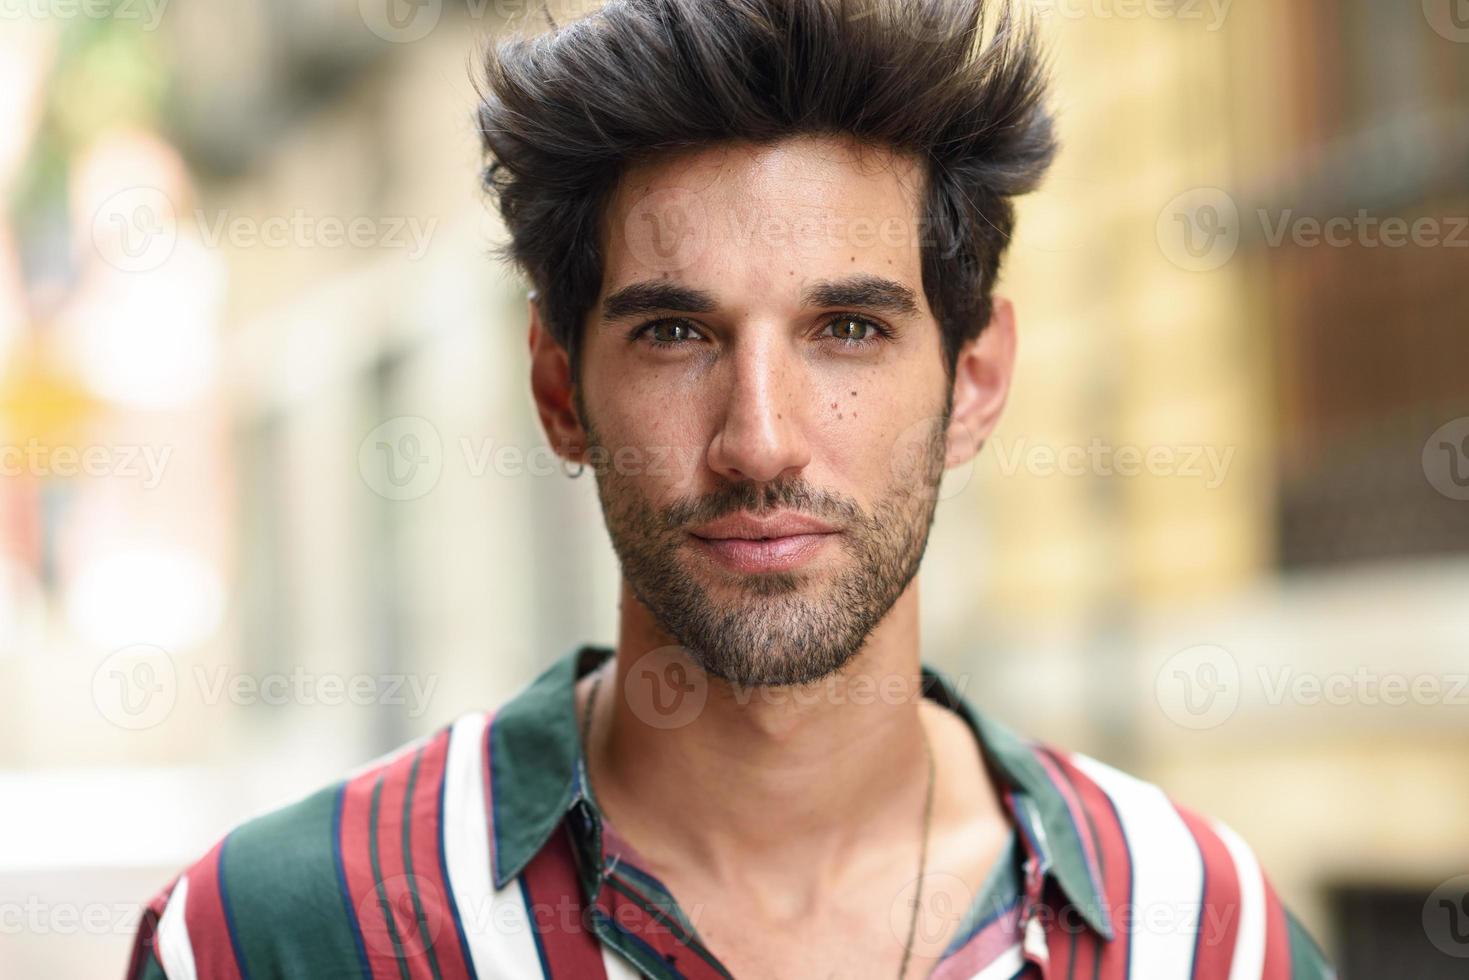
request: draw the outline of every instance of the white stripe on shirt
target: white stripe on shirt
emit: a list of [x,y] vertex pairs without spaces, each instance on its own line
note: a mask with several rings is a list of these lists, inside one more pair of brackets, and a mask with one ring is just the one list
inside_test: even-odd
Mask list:
[[1235,945],[1231,960],[1229,980],[1257,980],[1261,975],[1265,959],[1266,905],[1262,872],[1252,850],[1231,828],[1219,821],[1211,820],[1213,829],[1223,842],[1235,866],[1239,883],[1240,918]]
[[1130,854],[1132,877],[1130,920],[1131,947],[1129,980],[1158,980],[1191,977],[1203,896],[1203,860],[1195,839],[1175,807],[1159,788],[1078,753],[1074,761],[1110,798],[1116,808]]
[[470,713],[456,720],[451,728],[444,777],[443,846],[449,886],[464,932],[476,975],[485,980],[516,980],[543,977],[538,950],[518,877],[497,891],[493,888],[489,835],[492,831],[486,812],[484,751],[488,716],[483,713]]
[[185,919],[188,891],[188,877],[182,875],[173,889],[159,921],[156,936],[156,946],[160,963],[169,980],[197,980],[197,970]]

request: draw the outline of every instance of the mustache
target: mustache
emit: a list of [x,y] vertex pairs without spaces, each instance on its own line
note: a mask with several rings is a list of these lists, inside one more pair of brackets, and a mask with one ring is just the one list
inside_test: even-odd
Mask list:
[[861,510],[850,500],[815,488],[801,478],[762,482],[747,480],[723,484],[714,491],[700,498],[675,502],[663,509],[664,524],[671,531],[702,524],[730,515],[741,513],[764,513],[779,510],[789,510],[837,524],[851,524],[861,520]]

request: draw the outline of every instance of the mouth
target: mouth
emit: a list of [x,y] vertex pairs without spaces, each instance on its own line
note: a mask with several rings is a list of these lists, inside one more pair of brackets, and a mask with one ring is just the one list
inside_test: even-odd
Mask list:
[[696,548],[712,560],[731,570],[748,573],[787,571],[809,563],[830,545],[840,532],[826,531],[753,538],[738,537],[708,538],[692,533],[690,537]]

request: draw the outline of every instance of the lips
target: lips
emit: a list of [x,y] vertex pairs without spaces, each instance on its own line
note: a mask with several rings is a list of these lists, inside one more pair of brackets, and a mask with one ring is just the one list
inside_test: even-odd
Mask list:
[[748,513],[741,513],[727,516],[692,529],[691,533],[697,537],[709,540],[731,539],[760,540],[835,533],[838,529],[831,525],[816,518],[789,511],[759,516]]
[[833,532],[812,534],[801,534],[759,539],[735,538],[708,539],[691,535],[691,540],[698,549],[723,566],[740,572],[753,573],[790,570],[810,560],[838,536]]
[[780,571],[795,568],[817,555],[841,531],[826,522],[794,512],[782,512],[777,514],[758,516],[747,513],[736,514],[702,525],[691,532],[693,542],[701,551],[720,564],[737,571],[748,572]]

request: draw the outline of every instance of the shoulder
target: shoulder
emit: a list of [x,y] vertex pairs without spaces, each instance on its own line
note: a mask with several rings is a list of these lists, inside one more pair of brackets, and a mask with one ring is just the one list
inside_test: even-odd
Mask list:
[[444,795],[464,797],[482,793],[483,754],[465,751],[465,745],[480,746],[489,717],[474,712],[371,762],[297,801],[243,821],[221,836],[206,852],[178,873],[148,904],[136,937],[129,980],[155,976],[236,978],[250,975],[361,976],[378,956],[400,954],[454,932],[444,921],[451,914],[442,845]]
[[[1161,787],[1083,754],[1032,743],[1029,747],[1037,767],[1055,790],[1054,805],[1074,830],[1085,872],[1096,884],[1116,933],[1136,958],[1160,965],[1153,975],[1205,975],[1213,968],[1235,975],[1270,978],[1333,977],[1320,948],[1281,901],[1252,847],[1228,824],[1178,803]],[[1174,974],[1173,963],[1188,970]]]

